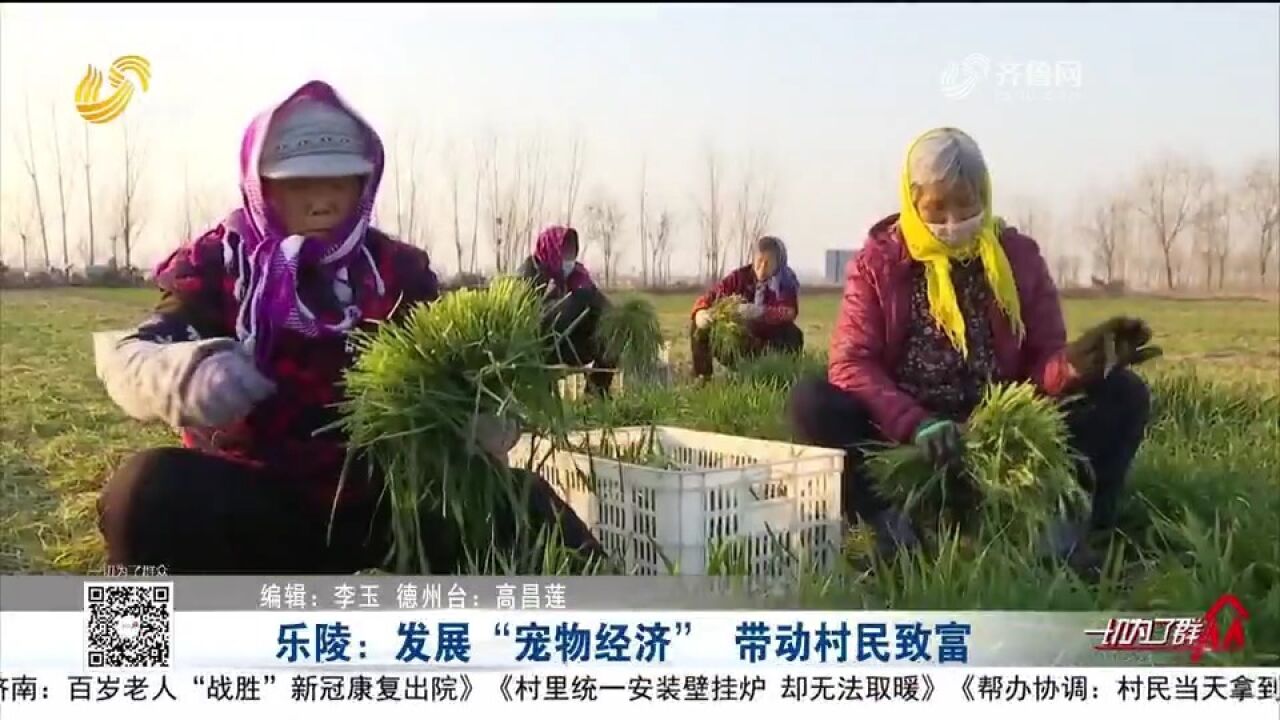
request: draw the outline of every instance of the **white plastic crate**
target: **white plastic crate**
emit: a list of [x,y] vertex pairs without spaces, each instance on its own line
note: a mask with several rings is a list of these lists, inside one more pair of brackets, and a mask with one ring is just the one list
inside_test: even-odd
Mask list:
[[542,475],[592,529],[612,559],[621,561],[627,572],[645,575],[667,574],[671,565],[681,574],[701,575],[727,542],[733,549],[732,568],[745,561],[747,574],[757,577],[779,576],[795,568],[797,562],[817,571],[829,570],[838,556],[841,536],[841,474],[845,457],[843,451],[665,427],[630,427],[571,434],[571,447],[654,448],[672,469],[662,469],[615,458],[637,456],[614,452],[553,450],[549,441],[525,435],[511,452],[512,466],[532,469]]

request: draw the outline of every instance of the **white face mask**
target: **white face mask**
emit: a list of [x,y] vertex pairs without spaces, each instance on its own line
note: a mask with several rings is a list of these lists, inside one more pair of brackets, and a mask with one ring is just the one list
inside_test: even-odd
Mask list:
[[974,239],[982,227],[984,220],[984,213],[979,213],[973,217],[958,223],[938,224],[926,224],[930,230],[938,240],[951,247],[957,247],[965,245]]
[[565,276],[571,275],[576,266],[576,260],[570,259],[562,261],[562,271]]

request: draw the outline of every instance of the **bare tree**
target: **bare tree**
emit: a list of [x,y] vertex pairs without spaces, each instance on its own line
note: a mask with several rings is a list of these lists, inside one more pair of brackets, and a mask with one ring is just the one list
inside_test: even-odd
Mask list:
[[1259,281],[1264,288],[1267,283],[1267,273],[1272,255],[1275,251],[1280,237],[1280,171],[1272,159],[1260,159],[1246,175],[1240,192],[1242,209],[1254,225],[1254,229],[1258,234],[1257,256]]
[[58,120],[56,110],[56,105],[51,103],[50,108],[50,113],[52,140],[54,152],[59,205],[62,252],[62,271],[64,275],[70,275],[70,266],[69,249],[67,233],[67,216],[66,197],[70,176],[64,172],[61,153],[61,146],[58,131]]
[[544,213],[546,202],[547,174],[544,169],[545,165],[544,148],[541,139],[533,139],[523,152],[522,174],[517,186],[523,190],[519,195],[521,199],[519,221],[514,241],[508,244],[507,268],[513,270],[518,266],[521,256],[525,253],[527,245],[539,230],[539,225],[545,221]]
[[8,220],[12,233],[20,240],[20,255],[21,265],[25,275],[30,269],[29,248],[31,237],[32,205],[20,199],[11,203],[12,207],[10,211],[3,213]]
[[86,256],[86,269],[95,265],[95,230],[93,216],[93,199],[91,173],[91,153],[89,139],[89,123],[84,123],[84,143],[83,152],[85,181],[88,234],[88,244]]
[[481,154],[480,146],[477,141],[473,146],[473,153],[475,160],[475,180],[473,186],[473,205],[469,271],[474,275],[477,270],[480,215],[480,206],[482,179],[488,171]]
[[1085,230],[1092,242],[1094,275],[1101,273],[1101,280],[1108,286],[1124,279],[1125,250],[1127,246],[1131,211],[1131,206],[1127,198],[1118,193],[1095,203],[1087,212]]
[[1178,258],[1177,241],[1194,216],[1209,177],[1205,170],[1182,158],[1168,157],[1147,165],[1140,173],[1138,183],[1138,210],[1149,222],[1153,238],[1163,259],[1166,290],[1175,289],[1175,265]]
[[1018,203],[1020,208],[1015,218],[1017,230],[1024,235],[1034,238],[1043,245],[1044,239],[1037,234],[1038,231],[1046,231],[1051,219],[1049,211],[1039,202],[1031,198],[1021,198]]
[[1079,274],[1081,262],[1079,257],[1065,253],[1058,253],[1054,259],[1055,281],[1059,288],[1067,288],[1079,286]]
[[231,202],[222,192],[213,193],[198,183],[193,187],[191,183],[187,163],[183,162],[182,212],[174,222],[174,233],[183,240],[199,237],[207,231]]
[[740,265],[748,263],[755,241],[766,232],[773,210],[774,201],[772,180],[767,176],[760,178],[752,165],[744,171],[736,206],[736,229],[738,237],[738,261]]
[[641,268],[641,287],[649,287],[651,259],[649,247],[647,200],[647,157],[642,158],[640,184],[638,218],[638,236],[640,244]]
[[489,183],[488,190],[489,208],[493,218],[493,241],[496,273],[503,274],[514,270],[524,249],[524,243],[533,236],[538,224],[542,219],[545,205],[546,176],[543,170],[543,156],[541,143],[536,141],[521,147],[513,154],[509,179],[505,181],[496,138],[492,144],[489,166]]
[[194,228],[192,198],[189,180],[189,169],[187,161],[184,158],[183,167],[183,214],[181,220],[181,232],[180,237],[184,240],[192,238]]
[[1219,197],[1219,207],[1220,211],[1219,220],[1215,228],[1215,234],[1211,246],[1211,253],[1218,272],[1218,286],[1219,292],[1225,288],[1225,279],[1228,260],[1231,250],[1231,206],[1230,197],[1224,193]]
[[623,253],[618,241],[623,219],[623,212],[613,198],[600,192],[595,200],[586,206],[588,236],[600,246],[602,259],[604,287],[612,287],[616,278],[617,265]]
[[717,279],[722,273],[727,248],[722,235],[723,213],[721,193],[721,163],[714,150],[708,150],[706,157],[706,195],[699,204],[698,210],[701,221],[702,237],[700,266],[707,279]]
[[121,123],[123,130],[123,172],[120,204],[119,229],[119,237],[123,247],[123,267],[126,272],[132,271],[132,254],[135,242],[141,230],[141,205],[138,187],[144,162],[143,153],[137,139],[138,133],[129,133],[130,126],[127,120]]
[[428,244],[427,239],[422,231],[425,219],[423,209],[425,194],[419,192],[419,181],[421,162],[419,158],[419,136],[416,130],[410,130],[406,149],[403,134],[397,133],[393,143],[393,165],[394,195],[396,222],[396,233],[402,241],[414,246],[426,248]]
[[673,220],[671,214],[665,209],[659,213],[657,222],[653,229],[649,247],[652,254],[651,264],[655,278],[654,285],[661,288],[670,282],[670,240],[673,229]]
[[457,271],[460,275],[466,271],[464,247],[461,228],[459,196],[460,190],[460,174],[459,161],[455,147],[449,151],[450,183],[450,194],[452,213],[453,234],[457,265]]
[[504,227],[506,216],[510,214],[509,201],[505,194],[501,181],[501,174],[498,154],[499,144],[496,135],[491,138],[485,164],[487,175],[487,200],[489,212],[492,219],[491,240],[493,245],[495,269],[500,275],[503,271],[504,246],[507,241],[508,228]]
[[585,149],[581,140],[580,136],[575,135],[572,144],[566,184],[566,204],[564,214],[563,224],[567,226],[573,226],[573,220],[585,162]]
[[1218,288],[1223,289],[1226,260],[1229,254],[1230,210],[1229,198],[1225,194],[1210,190],[1207,198],[1201,203],[1192,221],[1192,227],[1194,238],[1194,250],[1201,258],[1204,271],[1204,285],[1206,290],[1212,290],[1214,271],[1218,270]]
[[37,217],[43,252],[43,264],[46,269],[51,266],[48,236],[40,189],[38,166],[36,159],[35,147],[30,112],[30,104],[28,99],[25,106],[26,118],[26,146],[22,156],[24,165],[31,182],[35,213]]

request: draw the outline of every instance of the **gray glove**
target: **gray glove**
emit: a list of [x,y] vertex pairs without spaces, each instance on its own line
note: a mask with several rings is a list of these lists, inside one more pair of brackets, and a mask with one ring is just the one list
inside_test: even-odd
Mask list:
[[149,342],[137,339],[120,341],[120,333],[101,333],[94,336],[96,370],[113,401],[131,417],[141,420],[160,420],[173,427],[219,427],[244,418],[254,405],[275,391],[275,385],[255,368],[252,359],[242,345],[233,339],[223,338],[167,344]]
[[218,427],[243,419],[257,403],[269,396],[275,391],[275,384],[256,369],[252,358],[242,345],[237,344],[235,348],[218,352],[207,357],[196,366],[186,386],[183,401],[184,416],[195,426]]

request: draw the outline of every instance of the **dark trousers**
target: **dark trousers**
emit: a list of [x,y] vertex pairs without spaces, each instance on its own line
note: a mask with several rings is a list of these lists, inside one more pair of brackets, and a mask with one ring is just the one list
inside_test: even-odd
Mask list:
[[[1130,370],[1121,369],[1087,390],[1082,397],[1064,406],[1071,448],[1086,458],[1093,476],[1082,468],[1078,475],[1093,495],[1091,525],[1100,530],[1114,527],[1127,474],[1141,442],[1148,421],[1150,402],[1149,391],[1144,381]],[[846,520],[869,520],[888,506],[873,488],[873,482],[862,461],[863,456],[859,446],[868,442],[883,442],[868,413],[853,397],[828,383],[825,378],[815,378],[796,384],[788,407],[797,442],[823,447],[847,449],[842,485],[843,509]]]
[[699,329],[692,325],[690,331],[691,352],[694,376],[701,378],[711,377],[713,371],[713,359],[728,367],[732,367],[737,360],[757,357],[766,353],[781,352],[802,353],[804,348],[804,332],[794,323],[775,325],[764,325],[753,327],[746,337],[737,357],[720,357],[714,355],[709,330]]
[[550,307],[544,319],[547,329],[554,332],[557,339],[550,362],[581,368],[592,365],[592,371],[587,372],[587,386],[589,391],[598,395],[607,394],[613,382],[615,361],[607,356],[597,341],[596,331],[601,316],[608,306],[607,298],[595,287],[571,291]]
[[[329,510],[314,510],[297,487],[244,464],[183,448],[148,449],[129,458],[112,477],[99,499],[100,528],[105,538],[109,565],[164,565],[170,573],[296,574],[345,573],[384,567],[390,545],[387,504],[375,507],[375,501],[343,507],[335,516],[330,540]],[[558,522],[565,546],[579,550],[584,558],[604,556],[592,533],[543,480],[532,475],[531,517],[546,523]],[[422,537],[433,575],[463,572],[464,551],[451,524],[434,514],[423,518]],[[494,525],[512,525],[514,518],[499,518]],[[495,526],[499,539],[510,529]]]

